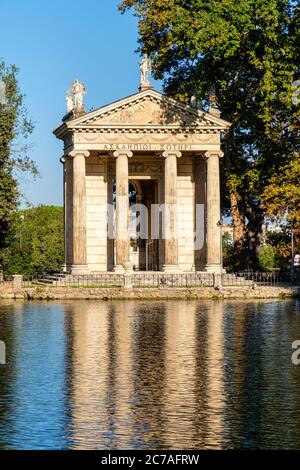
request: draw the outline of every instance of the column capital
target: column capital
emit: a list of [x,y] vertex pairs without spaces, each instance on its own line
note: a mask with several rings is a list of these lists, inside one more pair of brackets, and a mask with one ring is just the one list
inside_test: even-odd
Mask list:
[[68,154],[68,157],[73,159],[74,158],[77,156],[84,156],[86,158],[90,156],[90,152],[86,150],[74,150]]
[[113,152],[113,155],[116,159],[117,158],[122,155],[124,155],[128,157],[129,158],[131,158],[133,156],[133,152],[129,150],[117,150]]
[[224,156],[224,155],[223,151],[219,150],[217,151],[209,151],[205,152],[203,156],[208,159],[208,158],[213,157],[223,158]]
[[180,158],[182,155],[183,154],[179,151],[173,150],[165,150],[162,154],[162,155],[164,158],[168,158],[170,156],[175,156],[176,158]]

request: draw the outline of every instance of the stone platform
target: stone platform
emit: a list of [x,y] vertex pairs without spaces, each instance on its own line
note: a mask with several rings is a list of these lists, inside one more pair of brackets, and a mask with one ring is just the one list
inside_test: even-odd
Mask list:
[[260,287],[253,289],[250,287],[232,287],[219,290],[207,287],[197,288],[135,288],[131,289],[113,288],[96,288],[54,287],[48,287],[38,286],[29,288],[17,289],[9,287],[0,286],[0,298],[2,301],[7,300],[20,300],[24,301],[33,300],[43,301],[56,300],[97,300],[101,301],[116,300],[137,300],[142,301],[181,300],[236,300],[234,299],[245,300],[282,299],[300,297],[300,287]]

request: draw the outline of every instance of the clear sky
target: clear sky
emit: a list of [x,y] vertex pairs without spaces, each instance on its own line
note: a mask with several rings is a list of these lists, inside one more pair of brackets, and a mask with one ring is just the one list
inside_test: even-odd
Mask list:
[[19,78],[21,90],[26,96],[25,103],[31,118],[35,124],[35,130],[30,139],[33,145],[31,156],[37,163],[41,174],[40,178],[35,181],[27,177],[21,186],[27,201],[34,205],[41,204],[62,204],[62,170],[59,159],[62,155],[62,143],[55,138],[51,131],[59,124],[65,112],[65,100],[66,92],[72,82],[77,78],[85,84],[88,94],[85,99],[87,109],[98,107],[136,92],[139,84],[139,56],[134,52],[138,48],[136,19],[129,13],[122,16],[118,9],[119,0],[25,0],[0,0],[0,57],[8,64],[15,64],[20,68]]

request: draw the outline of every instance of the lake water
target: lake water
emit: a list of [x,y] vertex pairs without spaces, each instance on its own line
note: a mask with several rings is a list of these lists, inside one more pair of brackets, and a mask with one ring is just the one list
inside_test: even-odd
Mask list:
[[292,342],[300,338],[300,300],[283,301],[236,301],[214,302],[173,301],[153,302],[129,301],[104,302],[84,301],[43,303],[1,302],[0,307],[0,340],[5,341],[7,350],[7,365],[0,365],[0,449],[217,449],[240,448],[300,448],[300,367],[292,364]]

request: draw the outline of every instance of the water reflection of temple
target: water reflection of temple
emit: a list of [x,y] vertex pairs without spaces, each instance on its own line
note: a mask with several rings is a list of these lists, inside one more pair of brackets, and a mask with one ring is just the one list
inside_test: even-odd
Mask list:
[[291,343],[300,333],[299,301],[267,302],[95,302],[59,303],[17,303],[0,306],[0,332],[7,346],[9,368],[1,369],[0,384],[1,399],[0,422],[1,448],[142,448],[164,449],[169,448],[298,448],[300,440],[300,416],[298,411],[300,400],[300,368],[291,364]]
[[224,382],[224,324],[222,303],[205,304],[199,313],[199,304],[186,302],[176,303],[151,304],[151,307],[137,302],[120,302],[113,304],[90,303],[85,304],[84,313],[80,303],[69,304],[67,320],[72,331],[70,348],[72,349],[71,362],[70,406],[72,439],[75,448],[95,447],[95,442],[99,442],[99,448],[128,448],[141,447],[188,448],[192,441],[196,447],[221,447],[224,430],[225,387]]

